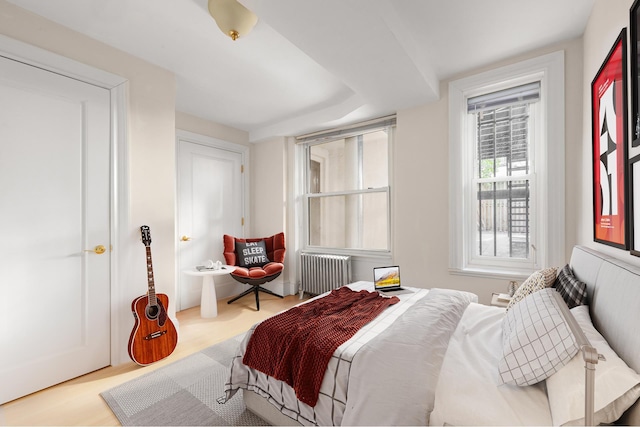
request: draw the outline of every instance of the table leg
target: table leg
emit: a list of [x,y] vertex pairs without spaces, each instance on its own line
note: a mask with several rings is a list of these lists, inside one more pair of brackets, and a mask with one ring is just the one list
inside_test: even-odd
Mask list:
[[214,280],[212,275],[203,275],[203,281],[201,301],[201,317],[206,318],[212,318],[217,316],[217,303]]

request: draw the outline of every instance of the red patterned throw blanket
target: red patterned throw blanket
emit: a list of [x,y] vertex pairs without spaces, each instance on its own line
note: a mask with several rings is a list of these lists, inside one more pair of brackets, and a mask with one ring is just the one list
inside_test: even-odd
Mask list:
[[399,302],[398,297],[388,297],[364,290],[356,292],[346,286],[332,291],[329,295],[292,308],[268,319],[258,325],[251,336],[242,362],[248,366],[287,383],[294,389],[299,400],[313,407],[317,403],[319,391],[327,365],[336,349],[355,334],[358,330],[376,317],[389,306]]

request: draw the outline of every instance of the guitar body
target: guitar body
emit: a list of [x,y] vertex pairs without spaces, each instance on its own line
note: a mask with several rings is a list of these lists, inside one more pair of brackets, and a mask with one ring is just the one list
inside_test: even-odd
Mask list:
[[178,336],[176,329],[166,312],[169,303],[168,296],[164,294],[155,294],[157,305],[150,305],[148,295],[141,296],[133,301],[131,307],[135,320],[135,324],[130,337],[128,347],[129,355],[134,362],[140,365],[148,365],[165,358],[173,352],[177,344]]
[[167,357],[173,352],[177,344],[178,337],[175,327],[167,314],[169,301],[167,294],[156,294],[152,265],[150,228],[144,225],[140,227],[142,242],[145,246],[148,288],[148,293],[135,299],[131,306],[135,322],[129,341],[128,350],[130,358],[139,365],[147,365]]

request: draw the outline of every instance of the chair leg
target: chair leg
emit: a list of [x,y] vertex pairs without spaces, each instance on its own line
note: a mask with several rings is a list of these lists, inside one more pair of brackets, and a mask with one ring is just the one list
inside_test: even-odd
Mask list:
[[260,286],[257,286],[257,291],[265,292],[265,293],[276,296],[280,298],[284,298],[284,297],[275,293],[268,289],[264,288]]
[[254,291],[254,286],[251,286],[250,288],[232,299],[228,301],[228,304],[230,304]]
[[285,298],[281,295],[279,295],[270,290],[258,285],[251,285],[251,288],[245,291],[227,302],[229,304],[253,292],[255,296],[257,311],[261,310],[260,309],[259,298],[259,292],[263,292],[280,298]]

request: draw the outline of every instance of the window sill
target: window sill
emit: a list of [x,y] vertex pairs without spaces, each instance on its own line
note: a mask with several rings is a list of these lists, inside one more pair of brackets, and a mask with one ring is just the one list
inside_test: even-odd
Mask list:
[[368,250],[346,249],[330,248],[312,247],[308,247],[301,250],[301,252],[310,253],[324,254],[347,255],[358,257],[377,258],[391,258],[391,252],[386,250]]
[[523,281],[529,277],[530,273],[527,273],[515,271],[501,271],[485,269],[471,268],[462,269],[454,268],[449,268],[449,273],[453,275],[457,275],[475,277],[489,279]]

